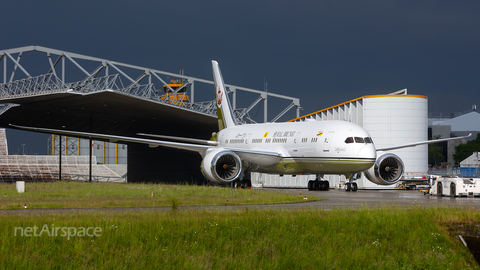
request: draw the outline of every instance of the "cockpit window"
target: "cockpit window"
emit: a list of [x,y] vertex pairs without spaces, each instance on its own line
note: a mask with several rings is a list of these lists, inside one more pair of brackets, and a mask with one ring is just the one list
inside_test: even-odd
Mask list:
[[355,138],[355,143],[364,143],[364,139],[361,137],[355,137],[354,140]]
[[354,141],[353,137],[348,137],[347,139],[346,137],[345,143],[349,144],[350,143],[354,143]]
[[364,138],[366,143],[370,144],[373,143],[372,139],[370,137],[366,137]]

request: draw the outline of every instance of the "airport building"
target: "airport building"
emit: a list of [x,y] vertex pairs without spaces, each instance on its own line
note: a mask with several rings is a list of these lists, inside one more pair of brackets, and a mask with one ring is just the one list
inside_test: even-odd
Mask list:
[[477,178],[480,177],[480,152],[474,152],[473,154],[461,162],[460,161],[461,177],[473,177]]
[[[291,120],[292,121],[304,121],[308,119],[319,121],[330,121],[334,120],[351,122],[360,125],[368,131],[377,148],[392,146],[427,140],[428,116],[428,100],[426,96],[412,95],[407,95],[407,88],[390,94],[382,95],[363,96],[316,112]],[[427,175],[428,167],[428,149],[426,145],[389,151],[397,155],[403,160],[405,167],[404,179]],[[268,175],[255,172],[252,176],[252,185],[259,187],[292,187],[305,188],[309,180],[314,180],[316,175]],[[367,189],[377,189],[394,188],[394,185],[388,186],[381,186],[371,182],[362,174],[361,178],[357,180],[358,188]],[[325,175],[324,179],[329,181],[331,188],[341,188],[346,179],[344,175]]]
[[472,109],[458,113],[453,113],[448,115],[432,113],[429,117],[428,124],[429,139],[438,138],[444,138],[461,136],[465,136],[471,133],[471,137],[467,139],[456,140],[440,143],[438,144],[444,149],[443,154],[445,161],[443,164],[442,169],[449,171],[453,169],[456,164],[453,158],[456,146],[476,139],[478,133],[480,133],[480,114],[477,110],[476,105],[472,105]]

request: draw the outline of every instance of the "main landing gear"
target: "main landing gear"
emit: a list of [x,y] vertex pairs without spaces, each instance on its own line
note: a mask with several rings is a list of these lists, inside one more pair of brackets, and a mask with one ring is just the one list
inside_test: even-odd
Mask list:
[[241,180],[236,180],[230,183],[230,187],[235,188],[245,188],[243,189],[251,188],[252,186],[252,178],[251,180],[248,174],[248,177],[247,177],[243,175],[242,176],[240,179]]
[[251,180],[249,179],[246,179],[242,180],[237,180],[233,182],[230,183],[230,187],[237,189],[239,188],[243,189],[247,189],[252,186]]
[[324,180],[320,180],[323,178],[323,175],[317,175],[316,180],[312,180],[308,181],[308,190],[313,191],[315,190],[320,191],[328,191],[329,189],[329,181]]

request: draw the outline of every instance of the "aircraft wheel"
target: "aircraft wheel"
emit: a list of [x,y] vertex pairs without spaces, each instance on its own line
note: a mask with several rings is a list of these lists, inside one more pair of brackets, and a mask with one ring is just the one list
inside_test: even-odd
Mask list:
[[325,190],[328,191],[329,191],[329,181],[324,180],[326,181],[324,181],[325,185]]
[[308,189],[309,191],[313,190],[313,181],[311,180],[309,181],[308,182]]
[[246,181],[242,181],[241,183],[241,187],[242,189],[246,189],[248,186],[247,182]]
[[352,192],[356,192],[358,190],[357,183],[353,182],[355,183],[352,183]]
[[235,182],[234,180],[234,187],[235,189],[242,188],[243,188],[243,181],[236,180]]
[[345,189],[348,193],[351,189],[351,183],[346,183],[345,185]]
[[326,190],[326,185],[325,181],[319,181],[319,189],[323,191],[324,190]]
[[456,197],[456,187],[454,183],[451,183],[450,192],[451,197]]

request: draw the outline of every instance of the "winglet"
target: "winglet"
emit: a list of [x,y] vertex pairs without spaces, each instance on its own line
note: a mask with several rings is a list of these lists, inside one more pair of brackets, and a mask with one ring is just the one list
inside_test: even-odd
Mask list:
[[218,63],[212,59],[213,78],[214,76],[215,93],[216,97],[217,113],[218,120],[219,130],[230,127],[235,126],[235,119],[233,116],[230,104],[224,83]]

